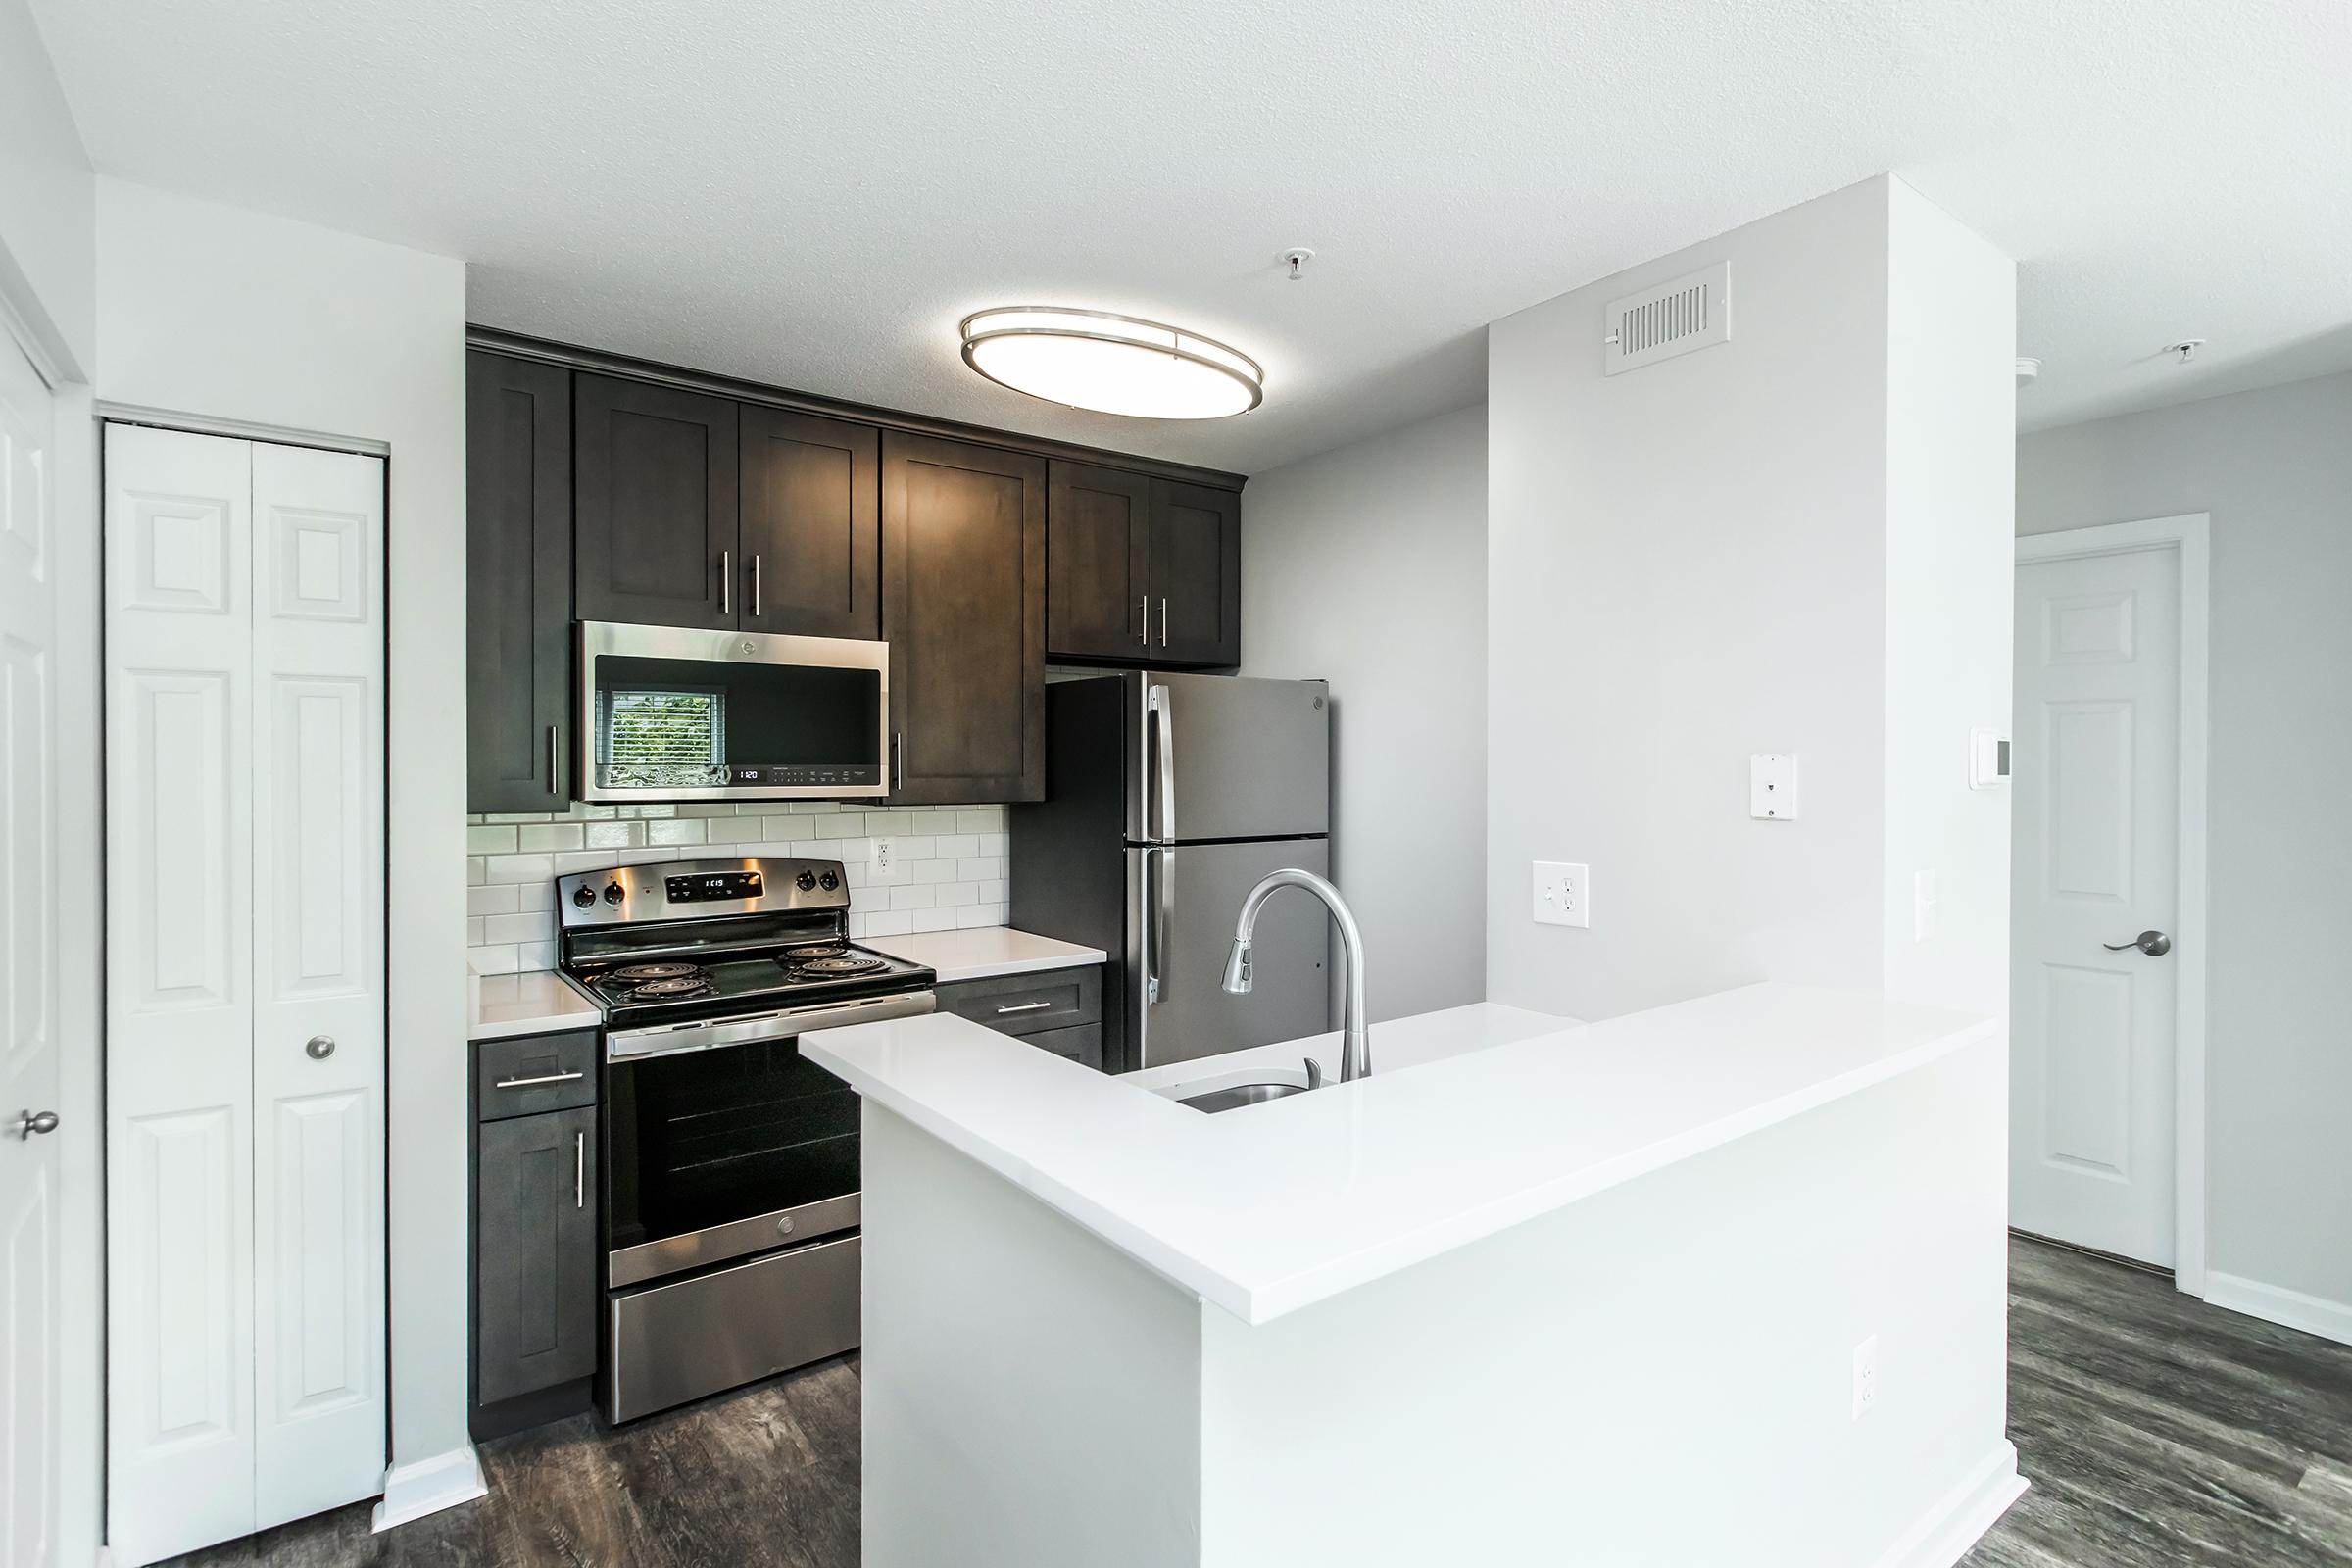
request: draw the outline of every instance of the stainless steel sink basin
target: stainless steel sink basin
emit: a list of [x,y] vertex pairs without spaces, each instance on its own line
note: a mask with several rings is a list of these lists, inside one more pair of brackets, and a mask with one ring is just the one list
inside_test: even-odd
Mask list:
[[1321,1088],[1323,1082],[1320,1065],[1310,1058],[1304,1062],[1302,1073],[1276,1069],[1262,1077],[1240,1082],[1226,1082],[1216,1088],[1190,1095],[1177,1096],[1178,1102],[1204,1113],[1216,1113],[1266,1102]]
[[1227,1087],[1180,1100],[1180,1103],[1205,1113],[1216,1113],[1308,1092],[1304,1084],[1280,1082],[1252,1082]]

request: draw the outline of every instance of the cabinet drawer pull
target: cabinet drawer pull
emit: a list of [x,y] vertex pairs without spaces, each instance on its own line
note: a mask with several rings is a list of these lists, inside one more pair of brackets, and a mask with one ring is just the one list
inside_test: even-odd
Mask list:
[[578,1080],[585,1075],[580,1071],[565,1071],[545,1075],[498,1080],[493,1087],[502,1090],[523,1088]]
[[577,1131],[575,1135],[575,1209],[584,1208],[584,1131]]
[[995,1009],[998,1015],[1028,1012],[1052,1007],[1054,1004],[1050,1000],[1044,1000],[1024,1004],[999,1006]]

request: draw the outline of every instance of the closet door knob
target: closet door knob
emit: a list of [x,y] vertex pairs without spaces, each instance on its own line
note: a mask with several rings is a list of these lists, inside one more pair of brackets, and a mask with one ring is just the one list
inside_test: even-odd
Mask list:
[[21,1113],[17,1120],[15,1131],[21,1140],[27,1141],[32,1137],[53,1132],[59,1124],[59,1116],[53,1111],[33,1112],[28,1110]]
[[336,1043],[331,1037],[324,1035],[318,1035],[311,1038],[306,1044],[305,1050],[308,1055],[315,1060],[323,1060],[332,1055],[336,1048]]

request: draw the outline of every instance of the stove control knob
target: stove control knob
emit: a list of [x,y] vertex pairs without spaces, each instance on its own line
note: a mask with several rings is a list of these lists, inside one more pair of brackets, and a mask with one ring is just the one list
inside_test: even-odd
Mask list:
[[817,881],[815,874],[804,868],[795,879],[797,887],[804,893],[814,889]]
[[572,901],[575,906],[584,909],[591,907],[595,905],[597,896],[595,890],[584,884],[577,888],[572,896]]
[[838,874],[830,869],[821,874],[818,879],[820,886],[828,892],[836,890],[840,887],[840,878]]
[[607,905],[617,906],[623,902],[626,890],[616,881],[607,885],[602,894]]

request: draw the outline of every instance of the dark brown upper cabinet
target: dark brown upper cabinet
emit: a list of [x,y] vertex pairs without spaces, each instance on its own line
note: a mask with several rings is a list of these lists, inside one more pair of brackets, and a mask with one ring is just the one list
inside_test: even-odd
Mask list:
[[1240,514],[1238,493],[1059,460],[1052,465],[1049,510],[1049,651],[1052,657],[1148,665],[1233,666],[1240,662],[1239,611]]
[[892,799],[904,804],[1042,800],[1045,781],[1044,696],[1047,463],[1035,455],[888,430],[882,435],[882,631],[891,644]]
[[787,634],[871,639],[880,634],[879,432],[876,428],[745,403],[740,409],[740,523],[735,547],[740,574],[739,629]]
[[742,563],[738,549],[738,404],[729,400],[646,383],[583,374],[574,381],[576,492],[575,606],[581,619],[726,629],[736,628]]
[[1154,479],[1152,487],[1149,544],[1152,658],[1172,662],[1229,666],[1240,663],[1240,496],[1234,492]]
[[1143,474],[1056,460],[1050,465],[1048,512],[1048,649],[1051,656],[1133,662],[1150,659],[1147,572],[1152,481]]
[[564,810],[569,800],[573,731],[569,700],[572,554],[571,372],[559,367],[472,351],[467,355],[467,810],[478,812]]

